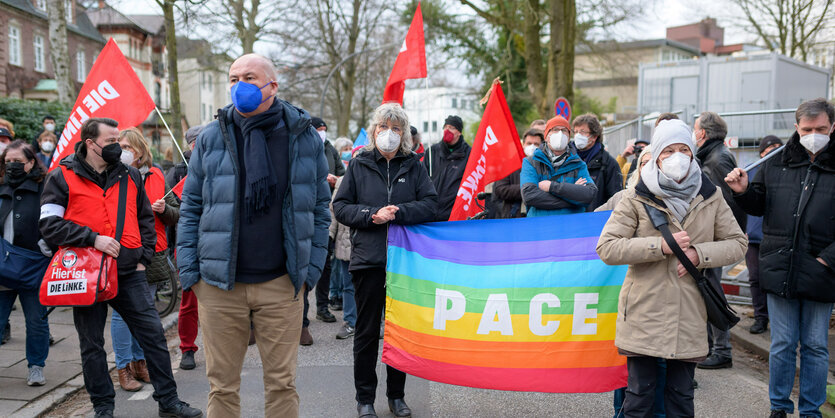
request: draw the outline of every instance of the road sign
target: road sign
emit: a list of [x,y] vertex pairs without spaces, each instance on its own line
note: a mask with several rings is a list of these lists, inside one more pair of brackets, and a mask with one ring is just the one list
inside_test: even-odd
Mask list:
[[571,120],[571,108],[570,104],[566,98],[560,96],[555,102],[555,115],[559,115],[565,118],[570,124]]

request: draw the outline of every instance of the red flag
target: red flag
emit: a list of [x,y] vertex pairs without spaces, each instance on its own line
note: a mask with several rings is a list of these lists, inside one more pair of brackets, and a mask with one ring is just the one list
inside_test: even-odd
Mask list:
[[478,194],[483,191],[486,185],[506,177],[521,167],[524,154],[515,126],[498,79],[493,84],[487,105],[482,118],[456,198],[449,221],[463,220],[481,211],[474,200]]
[[188,176],[186,176],[175,185],[171,190],[180,200],[182,200],[182,196],[184,184],[187,177]]
[[111,38],[102,50],[89,73],[73,107],[70,116],[60,137],[50,167],[50,171],[58,166],[59,161],[68,155],[73,154],[75,145],[80,139],[80,129],[84,121],[93,117],[103,117],[115,119],[121,127],[132,127],[141,124],[155,107],[154,102],[113,39]]
[[397,102],[402,105],[405,88],[405,84],[404,80],[409,79],[425,78],[427,75],[425,51],[425,43],[423,27],[423,20],[419,2],[414,17],[396,60],[391,74],[387,82],[383,95],[383,102]]

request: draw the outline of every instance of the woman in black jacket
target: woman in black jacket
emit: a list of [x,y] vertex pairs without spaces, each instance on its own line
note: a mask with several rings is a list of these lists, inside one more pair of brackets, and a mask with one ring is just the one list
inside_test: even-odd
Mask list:
[[[30,252],[34,258],[39,258],[37,254],[42,254],[43,271],[38,276],[43,277],[52,251],[41,237],[38,225],[40,210],[40,202],[46,171],[42,163],[28,144],[20,140],[16,140],[8,145],[0,157],[0,236],[8,243]],[[14,301],[19,296],[25,318],[26,326],[26,354],[29,371],[27,382],[28,386],[40,386],[45,384],[43,369],[49,350],[49,326],[45,317],[46,309],[40,302],[38,287],[33,288],[8,289],[0,286],[0,324],[6,324]],[[0,327],[0,339],[5,331]]]
[[[419,157],[410,150],[412,145],[407,115],[399,105],[388,103],[376,108],[369,130],[369,144],[351,162],[333,202],[333,207],[337,221],[351,228],[352,253],[349,268],[355,289],[357,308],[356,333],[354,339],[354,374],[359,417],[377,417],[373,407],[376,392],[377,378],[375,370],[379,343],[379,326],[385,302],[387,223],[416,224],[434,220],[437,208],[437,194]],[[411,412],[404,401],[405,374],[387,365],[387,393],[389,408],[397,417],[410,416]]]

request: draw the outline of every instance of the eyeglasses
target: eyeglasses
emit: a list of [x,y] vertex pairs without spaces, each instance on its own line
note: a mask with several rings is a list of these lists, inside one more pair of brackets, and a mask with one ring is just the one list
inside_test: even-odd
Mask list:
[[578,130],[574,132],[577,134],[580,134],[587,137],[591,136],[591,132],[589,131],[582,131]]
[[569,134],[570,131],[566,128],[560,127],[559,127],[552,128],[552,131],[559,132],[561,132],[565,134]]

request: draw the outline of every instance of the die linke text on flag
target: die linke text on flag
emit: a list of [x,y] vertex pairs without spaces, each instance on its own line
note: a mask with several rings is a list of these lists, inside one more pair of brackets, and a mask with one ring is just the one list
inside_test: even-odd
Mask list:
[[466,166],[449,220],[451,221],[464,220],[468,217],[476,214],[481,210],[476,204],[477,195],[484,190],[486,185],[506,177],[521,168],[524,153],[515,126],[499,81],[495,80],[492,86],[487,104]]
[[414,79],[425,78],[427,74],[425,51],[425,43],[423,27],[423,22],[420,4],[419,2],[416,11],[409,29],[396,60],[391,74],[386,84],[383,96],[383,102],[396,102],[402,105],[406,79]]
[[120,129],[137,126],[143,122],[155,107],[154,102],[112,37],[102,50],[87,77],[57,144],[49,170],[58,166],[61,159],[75,152],[75,145],[80,139],[82,123],[93,117],[111,118],[119,122]]

